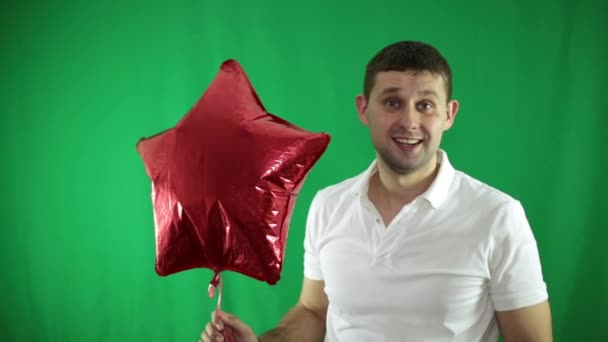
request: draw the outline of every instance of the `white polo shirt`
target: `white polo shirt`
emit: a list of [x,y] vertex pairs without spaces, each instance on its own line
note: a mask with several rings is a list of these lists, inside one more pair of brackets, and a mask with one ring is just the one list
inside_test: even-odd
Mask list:
[[509,196],[453,168],[444,151],[439,151],[440,170],[428,190],[403,208],[388,226],[384,226],[379,214],[368,198],[367,193],[370,176],[377,171],[375,162],[360,175],[319,191],[311,204],[306,227],[304,273],[308,279],[324,280],[329,303],[325,341],[351,342],[356,341],[464,341],[496,341],[499,334],[494,311],[512,310],[540,303],[548,297],[535,240],[521,204]]

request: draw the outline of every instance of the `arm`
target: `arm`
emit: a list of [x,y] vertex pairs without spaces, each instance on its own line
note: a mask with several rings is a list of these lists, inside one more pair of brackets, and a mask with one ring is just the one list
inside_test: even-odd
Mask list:
[[224,341],[222,336],[225,325],[231,328],[237,342],[265,342],[298,341],[312,342],[315,341],[323,341],[325,334],[325,319],[328,305],[328,301],[324,291],[324,282],[312,280],[305,277],[303,283],[302,289],[299,301],[285,316],[281,321],[278,327],[268,332],[257,338],[251,328],[240,320],[237,316],[224,312],[219,317],[215,311],[212,314],[212,320],[206,326],[199,341],[205,342],[220,341]]
[[259,342],[300,341],[323,341],[325,336],[326,322],[326,317],[328,305],[328,300],[324,290],[324,282],[309,279],[305,277],[303,283],[300,298],[298,302],[284,317],[276,328],[266,333],[259,337]]
[[543,278],[539,252],[536,242],[522,206],[519,202],[510,202],[500,208],[496,218],[489,262],[491,275],[490,284],[490,296],[496,311],[496,317],[501,334],[506,342],[540,342],[553,342],[551,316],[546,285]]
[[501,334],[506,342],[553,342],[550,307],[548,301],[544,302],[524,308],[507,311],[497,311],[496,316]]

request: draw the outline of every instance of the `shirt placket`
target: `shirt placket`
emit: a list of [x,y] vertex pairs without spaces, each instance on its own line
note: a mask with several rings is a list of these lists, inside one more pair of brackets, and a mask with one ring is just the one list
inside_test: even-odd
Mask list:
[[414,219],[414,215],[416,211],[418,203],[415,201],[403,207],[400,211],[386,228],[384,228],[385,231],[380,240],[374,254],[374,258],[377,263],[380,262],[388,265],[392,265],[392,261],[391,256],[398,244],[403,244],[404,239],[407,237],[409,229],[415,224]]

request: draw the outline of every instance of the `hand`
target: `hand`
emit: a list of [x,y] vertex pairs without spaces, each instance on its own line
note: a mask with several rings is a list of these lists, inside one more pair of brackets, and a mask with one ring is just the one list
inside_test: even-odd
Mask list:
[[225,340],[223,334],[225,326],[231,328],[236,342],[258,342],[256,335],[250,327],[244,323],[236,316],[222,311],[218,318],[216,311],[213,311],[211,317],[211,322],[207,323],[205,329],[202,333],[199,342],[220,342]]

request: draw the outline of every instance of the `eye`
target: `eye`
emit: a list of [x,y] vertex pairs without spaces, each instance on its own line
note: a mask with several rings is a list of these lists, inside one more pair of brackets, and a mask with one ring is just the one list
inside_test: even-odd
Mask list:
[[395,109],[400,107],[400,103],[398,100],[394,99],[387,99],[385,102],[385,106],[389,107],[390,108]]
[[424,112],[429,112],[433,110],[434,108],[434,104],[430,102],[426,101],[424,101],[417,104],[417,106],[418,110]]

